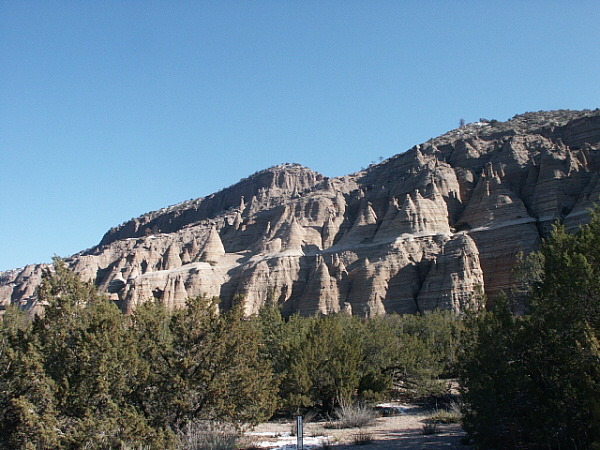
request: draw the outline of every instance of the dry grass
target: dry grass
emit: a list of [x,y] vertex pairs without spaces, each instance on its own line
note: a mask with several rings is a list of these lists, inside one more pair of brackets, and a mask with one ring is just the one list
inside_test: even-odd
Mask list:
[[[307,424],[313,422],[317,417],[317,413],[313,410],[309,410],[302,415],[302,420],[303,424]],[[298,421],[294,420],[291,425],[291,431],[290,431],[292,436],[297,436],[297,422]]]
[[378,416],[377,412],[365,405],[346,405],[337,409],[334,413],[336,420],[330,424],[332,428],[361,428],[367,426],[373,422]]
[[327,439],[323,441],[321,445],[321,449],[326,450],[330,450],[333,448],[334,444]]
[[370,433],[365,432],[361,430],[353,436],[353,441],[354,445],[367,445],[372,443],[374,439],[373,435]]
[[235,449],[240,435],[233,425],[214,421],[194,421],[188,423],[178,434],[179,444],[178,448],[182,450],[226,450]]
[[430,415],[429,420],[434,423],[448,424],[455,423],[460,423],[462,419],[461,403],[454,401],[446,408],[436,409],[436,411]]

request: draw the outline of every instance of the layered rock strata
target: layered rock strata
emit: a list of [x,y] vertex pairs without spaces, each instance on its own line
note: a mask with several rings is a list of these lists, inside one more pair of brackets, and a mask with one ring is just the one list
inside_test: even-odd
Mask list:
[[[132,311],[139,303],[155,299],[175,308],[184,304],[187,297],[203,294],[220,297],[225,309],[237,298],[244,298],[246,314],[254,314],[266,301],[277,302],[285,313],[320,314],[345,311],[364,316],[392,313],[415,313],[438,308],[461,311],[477,289],[482,288],[490,297],[516,286],[512,271],[517,253],[533,251],[557,219],[573,230],[588,219],[588,210],[600,196],[600,110],[527,113],[505,122],[483,121],[454,130],[362,171],[339,178],[328,178],[296,164],[284,164],[259,172],[220,192],[149,213],[109,230],[96,247],[67,258],[68,265],[85,279],[93,280],[126,312]],[[14,303],[31,310],[38,308],[35,293],[44,266],[34,265],[0,274],[0,305]]]

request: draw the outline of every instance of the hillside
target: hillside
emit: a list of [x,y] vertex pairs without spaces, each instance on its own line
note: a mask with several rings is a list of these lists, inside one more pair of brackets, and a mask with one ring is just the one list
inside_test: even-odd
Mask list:
[[[201,294],[221,297],[225,309],[236,295],[244,296],[246,314],[254,313],[267,300],[276,301],[285,313],[324,314],[346,310],[363,317],[387,313],[411,313],[438,308],[459,311],[479,285],[491,296],[515,286],[512,270],[517,253],[534,250],[558,218],[572,230],[587,220],[587,211],[600,195],[600,110],[590,111],[558,111],[526,113],[503,122],[485,120],[456,129],[356,173],[331,179],[297,164],[284,164],[266,169],[212,195],[151,212],[109,230],[97,246],[67,258],[68,265],[85,279],[95,280],[100,290],[107,293],[124,311],[131,311],[137,304],[155,298],[174,308],[183,304],[186,297]],[[35,290],[40,281],[42,265],[35,265],[0,273],[0,306],[14,303],[36,311]]]

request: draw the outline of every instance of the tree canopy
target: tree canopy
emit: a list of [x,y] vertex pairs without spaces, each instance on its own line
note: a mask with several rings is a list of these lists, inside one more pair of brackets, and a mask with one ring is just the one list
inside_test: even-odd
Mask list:
[[167,311],[162,305],[149,303],[139,308],[133,316],[124,316],[115,305],[97,292],[91,283],[84,283],[59,260],[55,260],[54,270],[45,272],[38,296],[45,305],[44,314],[32,321],[22,312],[10,307],[4,314],[0,328],[0,448],[119,448],[129,445],[144,445],[153,448],[173,448],[176,444],[176,432],[192,420],[220,420],[235,423],[255,423],[269,417],[276,405],[270,365],[258,352],[260,337],[252,323],[243,319],[241,304],[219,315],[215,307],[218,300],[201,297],[190,299],[185,310]]
[[463,397],[467,405],[464,426],[479,446],[487,448],[527,447],[562,448],[589,448],[600,445],[600,274],[600,211],[591,211],[591,222],[576,233],[570,234],[558,223],[538,252],[529,257],[528,311],[522,318],[510,314],[508,299],[500,300],[493,311],[471,317],[467,322],[461,369]]
[[283,317],[277,305],[271,303],[261,309],[257,316],[244,317],[242,297],[235,300],[224,312],[218,298],[201,296],[188,299],[185,308],[170,310],[155,300],[140,304],[131,314],[125,315],[90,283],[82,281],[57,258],[52,269],[45,272],[37,296],[44,305],[44,314],[31,319],[25,312],[8,307],[0,323],[0,448],[122,448],[127,447],[178,448],[178,439],[192,423],[251,425],[267,420],[276,411],[293,413],[311,408],[331,415],[336,408],[356,402],[373,402],[394,393],[408,397],[440,394],[446,389],[439,377],[456,372],[457,339],[462,323],[448,311],[416,316],[385,316],[367,320],[345,314],[308,317]]

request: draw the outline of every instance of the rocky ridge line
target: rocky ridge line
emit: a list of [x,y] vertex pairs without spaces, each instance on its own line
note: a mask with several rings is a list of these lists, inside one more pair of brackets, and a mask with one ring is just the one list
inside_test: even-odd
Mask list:
[[[534,250],[557,218],[573,230],[587,219],[587,211],[600,196],[600,111],[560,111],[521,114],[506,122],[480,120],[440,136],[357,173],[330,179],[294,163],[268,168],[214,194],[143,215],[108,231],[98,246],[68,258],[68,264],[85,279],[92,279],[125,311],[132,311],[138,303],[156,299],[172,307],[183,306],[186,297],[201,294],[220,296],[225,309],[240,294],[250,315],[267,301],[277,302],[285,313],[324,314],[343,310],[365,316],[389,313],[411,313],[439,308],[460,311],[480,285],[490,297],[516,286],[512,271],[517,253]],[[36,311],[35,290],[40,281],[42,265],[0,273],[0,305],[14,303]]]

